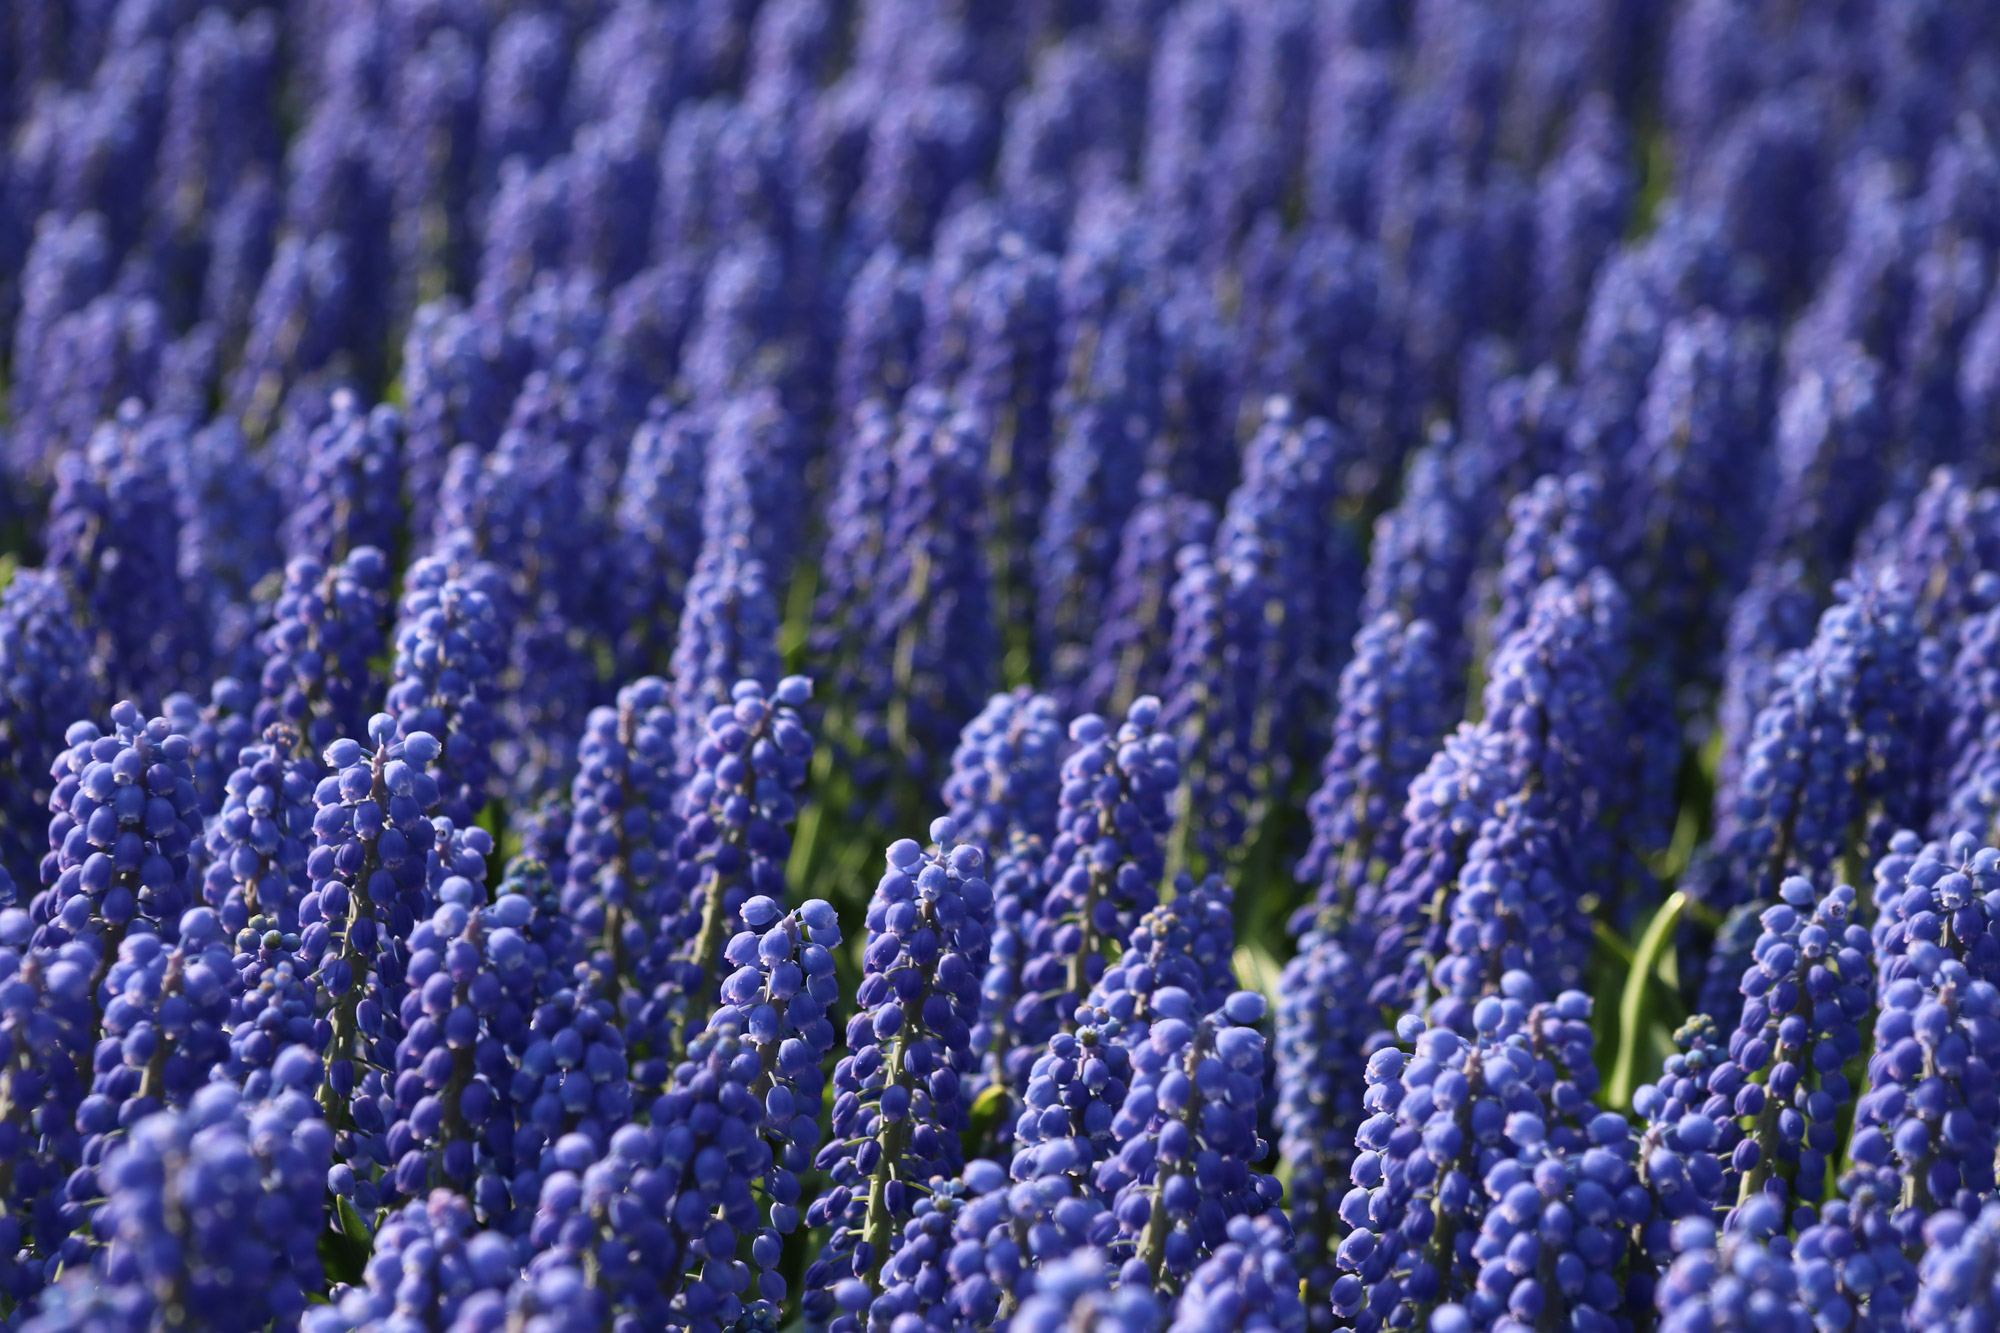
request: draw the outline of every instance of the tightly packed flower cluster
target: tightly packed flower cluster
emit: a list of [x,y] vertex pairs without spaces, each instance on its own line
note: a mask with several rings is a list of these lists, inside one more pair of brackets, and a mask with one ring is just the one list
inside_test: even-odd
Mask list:
[[1530,1333],[1972,1333],[2000,1314],[2000,23],[1951,0],[1035,0],[13,0],[0,26],[0,1333]]

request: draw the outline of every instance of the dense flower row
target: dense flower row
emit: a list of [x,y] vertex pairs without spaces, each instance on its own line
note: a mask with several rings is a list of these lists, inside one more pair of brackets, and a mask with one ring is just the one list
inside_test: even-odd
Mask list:
[[21,1],[0,25],[0,1329],[508,1333],[1257,1333],[1986,1329],[2000,1300],[2000,124],[2000,30],[1969,5],[1263,0],[938,5],[922,0]]

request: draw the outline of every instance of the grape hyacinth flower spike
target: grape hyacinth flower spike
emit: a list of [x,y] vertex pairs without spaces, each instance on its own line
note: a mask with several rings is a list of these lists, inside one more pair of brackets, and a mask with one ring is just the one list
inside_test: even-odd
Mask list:
[[141,918],[169,938],[184,910],[189,864],[202,823],[187,737],[170,731],[165,718],[146,720],[132,701],[121,701],[111,709],[112,732],[104,734],[91,722],[74,722],[65,736],[69,747],[56,760],[42,879],[49,891],[34,903],[38,946],[53,950],[75,938],[95,954],[93,987],[109,966],[125,933]]
[[1841,1068],[1863,1051],[1858,1024],[1872,1004],[1868,932],[1852,920],[1856,895],[1844,884],[1821,895],[1805,878],[1794,876],[1780,886],[1780,901],[1762,913],[1763,930],[1741,982],[1743,1003],[1728,1061],[1710,1076],[1710,1087],[1734,1097],[1733,1110],[1751,1122],[1733,1152],[1733,1167],[1740,1175],[1742,1201],[1762,1190],[1811,1202],[1823,1194],[1836,1135],[1836,1116],[1854,1094]]
[[[615,706],[592,709],[578,751],[578,771],[570,789],[562,911],[580,939],[588,939],[596,989],[611,999],[643,983],[664,927],[686,911],[674,848],[683,828],[675,806],[678,793],[673,747],[675,719],[667,703],[667,683],[656,677],[644,677],[621,688]],[[651,1078],[655,1086],[665,1081],[664,1067]]]
[[352,1285],[336,1303],[310,1308],[300,1326],[305,1333],[352,1333],[389,1326],[392,1320],[411,1320],[446,1329],[481,1329],[505,1326],[507,1294],[519,1268],[513,1241],[500,1233],[477,1230],[472,1210],[463,1197],[441,1187],[391,1213],[374,1235],[374,1249],[359,1284]]
[[299,757],[297,732],[289,726],[275,723],[258,743],[243,747],[225,785],[221,810],[204,835],[207,866],[203,873],[203,899],[216,910],[240,953],[253,954],[264,948],[297,949],[300,902],[310,886],[306,866],[316,810],[313,797],[324,771],[312,759]]
[[442,748],[429,733],[418,731],[397,739],[395,718],[385,713],[371,718],[372,753],[348,737],[333,742],[324,755],[331,772],[315,791],[314,846],[306,864],[313,885],[300,904],[301,963],[312,970],[326,1016],[324,1076],[317,1089],[319,1104],[340,1133],[343,1162],[363,1164],[335,1190],[352,1189],[359,1208],[377,1198],[374,1169],[392,1167],[384,1142],[393,1096],[380,1071],[394,1069],[393,1051],[405,1022],[399,1001],[408,960],[405,942],[427,902],[427,863],[436,833],[427,813],[439,805],[439,784],[428,770]]
[[[1588,997],[1569,991],[1551,1004],[1534,1004],[1534,983],[1518,971],[1475,1006],[1471,1038],[1404,1016],[1397,1037],[1416,1046],[1413,1054],[1392,1046],[1368,1058],[1368,1088],[1350,1187],[1338,1209],[1351,1229],[1337,1251],[1343,1274],[1334,1287],[1335,1313],[1358,1329],[1374,1331],[1412,1318],[1421,1326],[1468,1329],[1488,1311],[1527,1323],[1548,1313],[1577,1328],[1610,1330],[1624,1299],[1615,1275],[1624,1256],[1626,1229],[1645,1223],[1651,1204],[1634,1171],[1635,1145],[1624,1117],[1594,1107]],[[1556,1282],[1518,1260],[1530,1246],[1550,1248]]]
[[[742,905],[755,894],[782,901],[798,798],[812,761],[814,742],[798,711],[811,699],[812,681],[791,675],[770,692],[753,679],[736,683],[732,702],[709,712],[706,734],[694,756],[694,770],[678,796],[682,831],[674,849],[686,907],[666,944],[673,952],[665,972],[673,980],[656,991],[641,1021],[672,1025],[649,1040],[683,1047],[704,1026],[715,1005],[726,943],[742,928]],[[654,1009],[661,1005],[665,990],[667,1012],[655,1020]]]
[[840,1333],[861,1327],[849,1305],[849,1279],[861,1281],[870,1299],[880,1298],[883,1267],[918,1197],[931,1191],[932,1178],[955,1176],[963,1164],[959,1136],[967,1125],[966,1081],[972,1070],[971,1029],[976,1018],[993,903],[977,846],[956,843],[956,828],[947,817],[932,823],[933,851],[905,838],[890,845],[885,872],[869,905],[863,981],[855,996],[861,1010],[848,1023],[846,1038],[850,1053],[835,1066],[832,1135],[814,1162],[834,1183],[807,1211],[807,1225],[834,1228],[825,1249],[807,1272],[808,1307]]
[[499,598],[504,595],[497,572],[482,563],[461,571],[445,558],[430,557],[417,561],[405,576],[399,619],[393,636],[394,664],[386,704],[405,740],[420,732],[431,735],[440,747],[438,775],[443,813],[459,827],[469,827],[487,800],[497,722],[499,674],[505,658],[508,631]]
[[820,1138],[820,1115],[824,1105],[824,1062],[835,1044],[836,1032],[830,1014],[839,994],[832,951],[842,943],[837,916],[825,900],[813,899],[794,912],[784,914],[774,900],[760,894],[744,902],[745,929],[731,938],[724,959],[736,968],[722,981],[722,1005],[710,1019],[711,1029],[729,1027],[740,1031],[759,1056],[763,1067],[750,1089],[762,1098],[765,1112],[761,1128],[774,1153],[773,1167],[761,1183],[768,1205],[768,1226],[757,1230],[751,1248],[757,1274],[758,1298],[774,1310],[785,1301],[786,1283],[777,1266],[785,1237],[799,1230],[802,1194],[799,1175],[811,1169]]
[[272,622],[257,640],[263,659],[253,723],[260,733],[276,722],[287,722],[310,751],[318,752],[340,735],[358,733],[365,722],[364,702],[377,696],[383,684],[369,663],[383,652],[390,566],[381,549],[364,546],[351,551],[331,569],[306,556],[288,563]]
[[1110,1204],[1118,1229],[1109,1251],[1120,1263],[1120,1285],[1173,1289],[1184,1284],[1199,1262],[1225,1242],[1230,1217],[1273,1213],[1283,1193],[1277,1179],[1254,1170],[1269,1148],[1256,1134],[1266,1042],[1254,1026],[1265,1018],[1267,1003],[1257,992],[1237,991],[1212,1013],[1198,1015],[1188,994],[1176,987],[1163,987],[1151,995],[1153,1015],[1144,1041],[1132,1045],[1133,1082],[1111,1126],[1118,1150],[1095,1169],[1094,1184]]
[[95,714],[101,706],[102,681],[62,580],[48,570],[18,569],[0,597],[0,749],[0,772],[6,778],[0,802],[0,855],[9,874],[18,884],[32,884],[46,843],[48,801],[52,791],[51,767],[66,744],[62,731],[65,717]]
[[2000,900],[2000,853],[1966,834],[1918,849],[1914,835],[1904,831],[1892,839],[1890,853],[1877,865],[1875,959],[1880,994],[1865,1090],[1856,1105],[1848,1156],[1875,1169],[1893,1165],[1901,1178],[1903,1206],[1923,1209],[1950,1208],[1970,1215],[1993,1192],[1995,1151],[2000,1142],[2000,1106],[1995,1105],[1994,1076],[2000,1065],[2000,945],[1991,928]]
[[1155,903],[1165,868],[1164,840],[1171,828],[1170,800],[1180,783],[1174,738],[1157,729],[1162,715],[1157,698],[1141,697],[1115,734],[1097,715],[1085,715],[1072,722],[1069,734],[1078,747],[1064,760],[1057,835],[1041,870],[1047,893],[1027,937],[1028,948],[1011,1020],[1018,1045],[1033,1050],[1070,1022],[1075,1008],[1102,976],[1109,947],[1125,939],[1138,918]]
[[316,1246],[325,1224],[325,1183],[334,1137],[314,1112],[308,1091],[313,1061],[296,1048],[301,1059],[278,1064],[299,1076],[259,1103],[227,1083],[206,1085],[184,1110],[161,1111],[140,1121],[106,1157],[99,1173],[106,1196],[94,1228],[108,1243],[93,1261],[48,1298],[32,1325],[51,1332],[105,1327],[90,1305],[107,1299],[138,1327],[165,1326],[175,1305],[192,1302],[212,1328],[238,1333],[298,1319],[324,1279]]
[[1787,1253],[1782,1206],[1765,1196],[1742,1209],[1734,1225],[1719,1235],[1712,1219],[1691,1216],[1674,1225],[1674,1241],[1678,1255],[1659,1283],[1657,1299],[1661,1333],[1809,1333],[1816,1325],[1801,1300],[1798,1277]]
[[472,1200],[484,1220],[507,1219],[514,1204],[509,1191],[519,1167],[511,1093],[532,1035],[531,1022],[540,990],[548,983],[545,960],[534,957],[536,902],[524,892],[506,892],[487,905],[483,888],[461,875],[448,875],[438,887],[436,910],[410,930],[404,980],[416,1003],[395,1050],[394,1113],[384,1147],[393,1165],[394,1194],[403,1199],[421,1199],[434,1187],[445,1186]]
[[1194,1272],[1177,1305],[1169,1333],[1304,1333],[1307,1323],[1300,1285],[1287,1252],[1291,1239],[1283,1224],[1269,1215],[1257,1218],[1233,1217],[1227,1227],[1228,1240]]

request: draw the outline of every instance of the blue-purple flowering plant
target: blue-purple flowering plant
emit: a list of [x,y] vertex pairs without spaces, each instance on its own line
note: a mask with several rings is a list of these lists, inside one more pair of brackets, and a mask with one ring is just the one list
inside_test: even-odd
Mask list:
[[1990,437],[2000,421],[2000,31],[1975,6],[1327,0],[445,3],[181,5],[130,0],[0,12],[0,1324],[9,1329],[360,1333],[1646,1333],[1973,1333],[1994,1324],[2000,1128],[2000,493]]

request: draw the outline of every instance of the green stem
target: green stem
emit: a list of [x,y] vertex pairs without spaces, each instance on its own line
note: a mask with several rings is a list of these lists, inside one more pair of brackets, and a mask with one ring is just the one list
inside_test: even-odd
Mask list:
[[[141,1098],[151,1098],[165,1106],[164,1067],[173,1045],[162,1026],[157,1032],[156,1046],[143,1074],[139,1094]],[[170,955],[161,989],[160,1005],[169,997],[180,994],[183,984],[183,957],[177,949]]]
[[[893,687],[886,720],[891,744],[900,749],[910,747],[909,716],[911,687],[915,672],[915,658],[918,641],[927,628],[918,623],[906,624],[898,636],[892,659]],[[910,605],[920,607],[927,602],[931,580],[931,564],[929,550],[919,547],[914,554],[907,593]]]
[[[1093,923],[1095,908],[1099,900],[1105,875],[1097,869],[1092,869],[1081,911],[1082,938],[1076,951],[1068,960],[1066,979],[1067,992],[1080,1002],[1090,989],[1086,963],[1103,945]],[[1074,1007],[1063,1023],[1064,1031],[1074,1031]]]
[[[872,1292],[881,1293],[881,1271],[890,1253],[896,1219],[887,1202],[887,1188],[902,1167],[912,1124],[926,1095],[918,1077],[905,1074],[905,1054],[910,1042],[931,1037],[920,1017],[927,999],[933,994],[932,975],[922,973],[917,993],[905,1005],[905,1027],[888,1041],[884,1057],[883,1090],[902,1085],[910,1095],[908,1109],[902,1118],[893,1122],[883,1121],[878,1130],[881,1153],[871,1177],[861,1238],[872,1247],[872,1260],[865,1278]],[[922,925],[942,934],[932,904],[925,902],[920,907]],[[917,1188],[917,1182],[906,1182],[910,1188]]]
[[[733,879],[717,873],[711,860],[705,886],[700,929],[689,960],[701,970],[699,988],[687,996],[676,1036],[675,1054],[684,1053],[706,1023],[712,1008],[729,915],[725,900]],[[755,747],[768,733],[768,721],[749,736],[742,751],[745,772],[742,790],[754,799],[758,778],[753,758]],[[737,847],[739,865],[748,861],[747,835],[722,824],[723,837]]]
[[[907,1136],[907,1118],[886,1124],[881,1133],[881,1154],[871,1178],[862,1237],[872,1248],[873,1259],[866,1277],[870,1290],[879,1294],[881,1269],[890,1251],[894,1220],[886,1200],[886,1190],[901,1159]],[[891,1045],[885,1061],[885,1089],[901,1081],[903,1060],[903,1042],[897,1039]]]
[[[1095,926],[1095,909],[1110,878],[1116,874],[1116,867],[1105,870],[1093,866],[1080,912],[1081,939],[1077,951],[1069,958],[1066,974],[1067,991],[1080,1004],[1089,991],[1088,959],[1102,949],[1104,943]],[[1100,836],[1117,836],[1107,809],[1099,814]],[[1074,1008],[1063,1022],[1063,1031],[1074,1031]]]
[[[623,940],[626,910],[621,904],[607,903],[605,909],[604,948],[611,961],[610,975],[602,980],[607,997],[616,1005],[631,963]],[[624,825],[621,819],[618,834],[618,850],[610,862],[614,876],[625,883],[629,894],[633,884]],[[629,704],[620,706],[618,739],[628,757],[633,752],[637,722],[635,710]],[[631,784],[629,762],[620,776],[621,810],[631,810],[637,798]]]
[[[442,1143],[447,1145],[456,1141],[473,1139],[473,1130],[464,1118],[461,1107],[463,1093],[475,1076],[474,1045],[467,1045],[454,1051],[452,1069],[440,1094],[443,1113],[442,1128]],[[447,1184],[443,1171],[443,1154],[441,1150],[432,1163],[433,1186]],[[455,987],[457,1004],[469,1004],[469,983],[461,983]],[[470,932],[472,943],[484,949],[479,920],[475,917]]]
[[700,931],[696,940],[692,960],[699,969],[702,980],[700,989],[688,997],[676,1045],[677,1053],[686,1051],[692,1039],[706,1022],[708,982],[716,968],[723,945],[723,934],[728,914],[724,904],[727,880],[711,871],[705,891]]
[[[127,923],[106,927],[103,934],[103,947],[100,962],[93,972],[89,987],[92,1018],[91,1031],[102,1033],[104,1016],[101,989],[112,963],[118,956],[127,928]],[[82,1087],[89,1088],[94,1078],[92,1054],[87,1042],[76,1056]],[[134,875],[131,885],[136,897],[138,886]]]
[[[1769,1087],[1770,1074],[1780,1062],[1790,1062],[1798,1068],[1801,1081],[1806,1077],[1806,1047],[1791,1047],[1774,1040],[1769,1062],[1751,1081],[1765,1083],[1766,1093],[1763,1106],[1749,1127],[1749,1136],[1758,1144],[1759,1154],[1757,1164],[1744,1174],[1739,1192],[1739,1205],[1752,1199],[1777,1171],[1778,1119],[1786,1101],[1773,1094]],[[1805,994],[1804,977],[1799,977],[1800,1000],[1791,1013],[1809,1012],[1810,1000]],[[1783,1020],[1792,1014],[1774,1014],[1772,1018],[1774,1026],[1782,1025]]]
[[1194,790],[1199,778],[1191,762],[1188,773],[1175,794],[1174,824],[1168,843],[1163,882],[1170,884],[1175,883],[1182,871],[1191,869],[1193,856],[1195,805]]
[[1148,1220],[1138,1247],[1138,1256],[1146,1265],[1152,1276],[1152,1284],[1156,1289],[1160,1287],[1166,1240],[1171,1228],[1164,1202],[1164,1177],[1172,1172],[1163,1165],[1160,1169],[1162,1178],[1157,1181],[1153,1192]]
[[[354,1065],[358,1042],[357,1009],[366,988],[368,968],[354,942],[354,924],[374,918],[375,910],[367,889],[379,864],[376,839],[363,839],[364,857],[349,886],[349,912],[340,943],[340,958],[349,964],[350,983],[346,992],[334,1003],[329,1018],[331,1033],[325,1061],[329,1071],[342,1059]],[[317,1096],[329,1125],[337,1127],[349,1125],[348,1098],[336,1092],[330,1078],[322,1082]],[[370,796],[387,809],[388,801],[383,776],[388,750],[378,750],[373,762],[373,779]],[[357,1086],[361,1076],[357,1068],[352,1072]]]
[[618,903],[608,903],[605,908],[604,947],[610,962],[609,974],[603,978],[603,988],[607,998],[616,1004],[621,994],[623,979],[630,967],[623,943],[625,908]]
[[[1408,1326],[1415,1329],[1429,1329],[1431,1315],[1450,1288],[1456,1257],[1454,1226],[1456,1215],[1440,1206],[1434,1189],[1430,1202],[1434,1216],[1433,1234],[1425,1244],[1425,1252],[1437,1276],[1437,1291],[1430,1300],[1414,1303],[1414,1321]],[[1455,1116],[1466,1144],[1455,1166],[1476,1176],[1472,1161],[1475,1151],[1475,1142],[1470,1130],[1470,1109],[1475,1099],[1486,1094],[1479,1055],[1476,1049],[1468,1054],[1464,1072],[1471,1092]],[[1441,1183],[1447,1172],[1440,1170],[1438,1179]]]
[[[1918,1160],[1908,1163],[1903,1171],[1903,1206],[1918,1209],[1927,1217],[1937,1205],[1928,1186],[1929,1169],[1935,1157],[1936,1135],[1934,1130],[1925,1151]],[[1947,985],[1941,988],[1940,998],[1954,1024],[1958,1020],[1959,1005],[1955,986]],[[1923,1051],[1922,1081],[1928,1081],[1939,1076],[1935,1048],[1924,1046]],[[1948,1085],[1956,1080],[1946,1080]]]
[[[338,1060],[353,1063],[358,1040],[357,1009],[366,987],[367,964],[353,943],[353,928],[356,922],[373,917],[373,906],[363,886],[374,869],[374,851],[371,845],[355,884],[349,886],[350,906],[348,920],[342,936],[340,957],[349,964],[350,982],[348,989],[335,1003],[329,1017],[331,1033],[326,1059],[329,1070]],[[317,1097],[330,1124],[346,1125],[348,1098],[337,1093],[330,1079],[322,1083]],[[356,1069],[354,1075],[357,1085],[361,1074]]]
[[[1155,1289],[1162,1289],[1171,1279],[1162,1271],[1166,1242],[1173,1228],[1164,1203],[1164,1194],[1170,1178],[1183,1173],[1188,1164],[1172,1165],[1162,1162],[1157,1165],[1148,1220],[1138,1245],[1138,1257],[1147,1265]],[[1188,1101],[1177,1119],[1191,1128],[1199,1122],[1203,1097],[1194,1077],[1208,1046],[1198,1033],[1196,1040],[1191,1042],[1182,1062],[1183,1070],[1190,1080]]]

